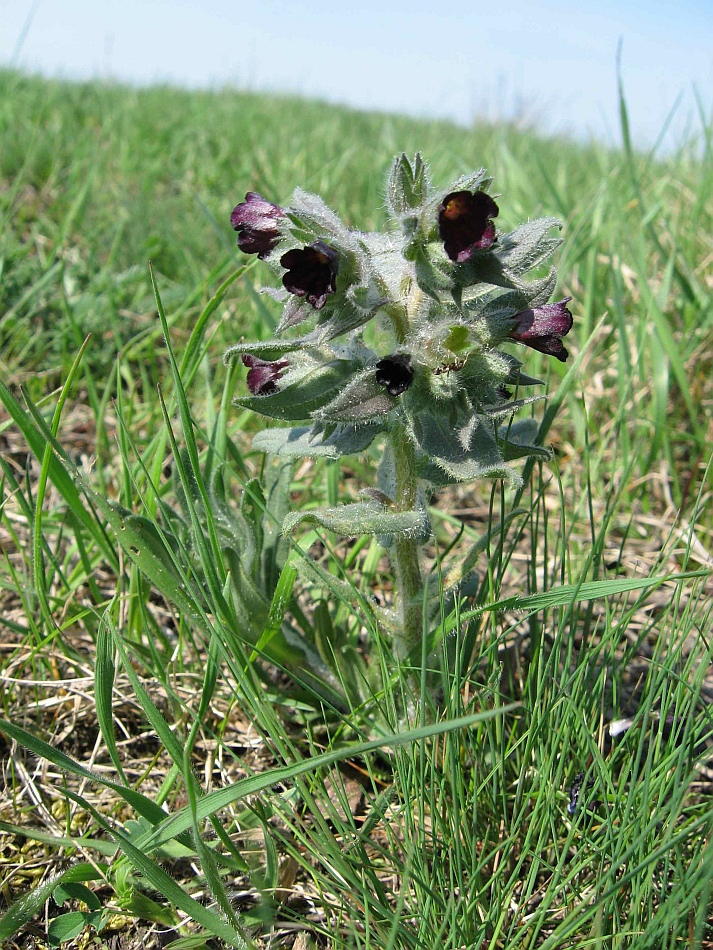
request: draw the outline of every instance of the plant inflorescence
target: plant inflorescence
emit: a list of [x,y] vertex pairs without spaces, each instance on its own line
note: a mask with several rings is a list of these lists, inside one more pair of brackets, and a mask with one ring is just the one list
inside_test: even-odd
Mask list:
[[[426,501],[433,490],[483,477],[503,478],[518,486],[522,480],[510,462],[528,456],[549,459],[550,451],[536,442],[538,424],[532,417],[513,421],[514,413],[542,396],[519,394],[542,382],[523,373],[521,361],[499,347],[513,340],[564,361],[568,354],[562,341],[573,325],[567,298],[548,304],[557,283],[554,266],[543,276],[529,280],[525,276],[548,259],[559,245],[556,218],[537,219],[500,235],[495,226],[500,207],[488,192],[492,182],[483,169],[461,177],[443,190],[434,189],[420,154],[411,161],[403,154],[392,162],[386,193],[390,225],[386,232],[367,233],[347,228],[319,197],[297,189],[284,209],[251,191],[230,215],[242,251],[262,258],[281,278],[282,288],[264,291],[285,304],[274,340],[236,343],[224,355],[227,362],[242,358],[250,394],[236,403],[287,425],[262,431],[253,440],[254,447],[284,458],[321,457],[336,459],[365,450],[378,438],[384,444],[375,485],[364,488],[359,503],[287,515],[286,532],[305,519],[346,536],[378,535],[392,553],[401,600],[393,632],[407,648],[416,645],[421,637],[424,588],[418,548],[430,535]],[[298,337],[288,331],[310,327]]]

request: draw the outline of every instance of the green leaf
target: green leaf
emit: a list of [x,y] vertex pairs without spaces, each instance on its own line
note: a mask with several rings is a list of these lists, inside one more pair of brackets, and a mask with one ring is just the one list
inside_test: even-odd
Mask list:
[[444,625],[446,631],[453,629],[457,624],[465,622],[486,612],[512,610],[521,611],[524,615],[547,609],[551,609],[637,590],[653,589],[667,582],[674,583],[693,578],[710,576],[712,572],[708,569],[688,572],[644,578],[620,578],[608,580],[556,586],[547,591],[527,596],[512,596],[477,608],[448,618]]
[[337,426],[328,436],[326,430],[315,431],[315,427],[277,428],[265,429],[254,436],[252,444],[254,449],[285,458],[310,457],[322,457],[334,459],[347,455],[356,454],[367,449],[377,434],[384,430],[381,424],[369,424],[360,426],[344,424]]
[[34,455],[39,461],[43,459],[47,445],[51,445],[55,453],[49,458],[48,469],[49,479],[61,495],[80,525],[84,527],[96,543],[113,570],[118,570],[118,561],[114,547],[94,513],[85,507],[75,483],[76,475],[59,444],[54,439],[41,417],[35,419],[22,408],[5,384],[0,379],[0,398],[8,412],[20,429]]
[[[471,726],[507,714],[520,706],[519,702],[450,720],[437,722],[353,745],[349,744],[327,752],[305,758],[286,766],[278,767],[248,778],[239,780],[228,787],[218,789],[205,795],[197,804],[197,819],[204,819],[250,795],[255,795],[275,784],[292,781],[295,777],[342,760],[359,756],[378,749],[389,749],[399,745],[409,744]],[[192,819],[188,808],[184,807],[136,843],[145,851],[152,851],[192,826]]]
[[539,386],[544,385],[544,381],[530,376],[526,374],[522,371],[522,363],[510,354],[501,354],[506,356],[510,367],[508,375],[504,381],[505,384],[519,387],[522,386]]
[[282,523],[291,506],[291,489],[294,464],[291,460],[276,460],[273,464],[266,466],[263,473],[263,489],[266,507],[263,516],[263,540],[261,560],[262,589],[266,592],[273,592],[289,552],[289,545],[282,533]]
[[418,447],[426,458],[420,473],[421,477],[434,485],[440,485],[473,480],[485,477],[507,478],[511,483],[519,483],[518,475],[506,465],[492,431],[492,424],[483,418],[470,435],[469,447],[465,449],[459,439],[458,428],[446,419],[423,410],[413,420],[413,434]]
[[182,937],[165,945],[165,950],[214,950],[215,946],[214,942],[203,934],[194,934],[187,937]]
[[105,611],[104,621],[112,637],[127,676],[147,719],[161,741],[172,760],[176,764],[181,765],[183,760],[183,745],[166,722],[141,682],[130,660],[123,638]]
[[557,280],[557,271],[552,266],[545,277],[521,284],[518,290],[502,292],[497,292],[466,302],[464,309],[475,313],[478,318],[489,319],[511,316],[520,311],[545,304],[549,301],[555,289]]
[[48,941],[51,946],[58,947],[64,942],[72,940],[80,934],[85,928],[89,922],[90,915],[85,912],[75,911],[61,915],[50,922],[47,931]]
[[53,895],[55,902],[59,905],[63,904],[72,899],[81,901],[86,904],[89,910],[97,910],[101,908],[101,902],[96,894],[80,882],[64,882],[57,886]]
[[504,458],[508,461],[524,457],[531,456],[549,461],[552,457],[552,451],[548,448],[534,443],[539,431],[539,422],[533,418],[527,418],[501,426],[498,431],[498,436],[504,442],[503,449]]
[[467,327],[461,324],[457,324],[452,326],[442,344],[452,353],[459,354],[470,347],[470,338]]
[[468,191],[483,190],[487,190],[492,182],[492,177],[487,177],[485,167],[472,172],[463,174],[453,182],[443,194],[466,190]]
[[[476,255],[470,262],[458,266],[455,276],[464,288],[482,282],[516,291],[528,300],[540,299],[552,284],[553,276],[552,269],[546,277],[530,282],[523,279],[523,275],[552,255],[561,242],[559,238],[546,238],[542,234],[559,223],[554,219],[541,219],[502,237],[490,251]],[[472,308],[477,309],[477,302],[473,302]]]
[[367,423],[386,415],[397,403],[396,398],[390,395],[384,387],[376,381],[376,374],[373,367],[364,370],[343,386],[333,400],[313,413],[315,419],[325,422]]
[[300,539],[299,543],[295,543],[293,552],[290,560],[300,576],[311,586],[320,586],[326,588],[331,594],[335,603],[342,601],[346,603],[358,602],[359,596],[358,590],[352,584],[333,575],[316,564],[312,559],[302,552],[307,551],[312,544],[319,540],[319,535],[317,531],[312,531]]
[[233,272],[221,283],[216,292],[203,309],[198,319],[192,327],[191,334],[185,349],[181,365],[181,374],[187,379],[191,379],[202,358],[201,345],[205,330],[209,320],[221,303],[230,285],[240,278],[254,265],[251,261],[250,263],[243,265]]
[[14,903],[10,907],[0,920],[0,941],[8,940],[24,926],[31,922],[34,917],[41,912],[46,901],[51,897],[54,890],[60,883],[88,881],[100,879],[101,875],[98,870],[88,863],[82,862],[56,875],[49,877],[23,897]]
[[[544,395],[533,396],[511,401],[505,404],[493,406],[483,406],[480,410],[485,417],[495,420],[513,415],[517,411],[527,405],[548,398]],[[538,430],[535,426],[535,436]]]
[[[152,888],[210,932],[224,940],[230,945],[244,950],[249,945],[242,934],[215,912],[201,904],[193,898],[176,882],[172,876],[148,857],[143,848],[137,846],[118,827],[109,825],[105,817],[90,804],[69,789],[65,792],[71,799],[79,801],[89,810],[96,821],[111,835],[116,839],[126,857]],[[135,896],[138,903],[132,912],[151,913],[153,909],[149,906],[156,904],[145,895]],[[170,913],[169,909],[158,906],[163,914]],[[189,821],[185,831],[191,826],[192,822],[189,814]],[[131,894],[127,899],[131,903]]]
[[308,337],[311,342],[324,345],[340,335],[363,326],[370,320],[383,301],[383,298],[373,298],[368,288],[359,287],[357,292],[352,293],[352,297],[363,297],[365,302],[371,306],[361,306],[356,300],[346,296],[340,301],[337,309],[319,323]]
[[99,626],[96,637],[96,655],[94,676],[95,704],[98,723],[103,739],[112,761],[122,781],[125,785],[129,784],[124,772],[114,734],[113,701],[113,688],[115,680],[114,648],[111,634],[104,621]]
[[[154,824],[165,818],[165,812],[156,802],[130,787],[123,786],[85,768],[62,752],[13,723],[0,718],[0,732],[4,733],[34,754],[48,761],[60,769],[113,790],[136,811]],[[95,878],[77,878],[81,880],[90,880]]]
[[399,156],[393,162],[387,181],[386,199],[388,208],[393,217],[400,218],[409,214],[424,204],[428,196],[429,181],[426,167],[418,151],[412,163],[404,153]]
[[[185,449],[185,458],[176,441],[168,412],[160,388],[158,395],[167,434],[173,452],[193,530],[193,537],[212,607],[217,610],[221,619],[229,624],[234,619],[222,595],[223,577],[219,576],[221,569],[220,546],[212,517],[207,487],[203,478],[194,431],[194,424],[180,372],[171,344],[169,327],[152,267],[148,265],[158,312],[165,340],[174,386],[176,399],[179,409]],[[205,521],[199,519],[196,505],[199,497]],[[196,500],[192,497],[194,488]]]
[[107,840],[82,837],[56,836],[31,827],[23,827],[0,821],[0,831],[9,834],[23,836],[46,844],[54,848],[74,849],[78,848],[94,850],[107,857],[113,857],[117,849],[115,843]]
[[[266,501],[259,480],[254,478],[246,483],[240,503],[241,524],[237,540],[241,540],[241,559],[247,570],[252,574],[254,569],[253,565],[258,563],[263,546],[264,536],[264,527],[263,522],[266,510]],[[232,515],[234,520],[234,512],[228,508],[228,512]],[[215,522],[220,526],[217,517]]]
[[210,627],[200,607],[190,594],[174,560],[171,547],[152,522],[109,502],[82,481],[84,491],[113,528],[119,543],[127,555],[148,578],[157,590],[165,596],[194,623],[209,636]]
[[250,657],[250,662],[254,662],[258,655],[265,650],[279,632],[290,600],[297,575],[297,571],[289,563],[284,566],[278,582],[269,611],[268,617],[261,634]]
[[321,509],[305,512],[293,512],[286,517],[283,523],[283,532],[288,536],[298,524],[304,523],[317,525],[343,536],[356,537],[362,535],[383,535],[399,537],[421,537],[428,523],[424,511],[390,511],[373,501],[368,501],[339,506],[331,509]]
[[255,643],[261,626],[266,618],[269,607],[267,596],[269,589],[264,591],[259,578],[255,578],[254,573],[249,573],[234,546],[230,545],[223,550],[223,560],[230,573],[230,583],[226,590],[232,597],[232,605],[240,627],[240,634],[243,639],[251,644]]
[[136,917],[145,920],[149,920],[169,929],[175,927],[178,922],[178,918],[170,907],[158,903],[150,898],[136,887],[130,887],[117,898],[117,902],[122,909]]
[[351,235],[337,214],[331,210],[320,196],[297,187],[293,192],[287,212],[293,225],[292,232],[300,243],[308,243],[316,238],[324,240],[346,250],[352,245]]
[[285,355],[292,352],[305,351],[316,348],[314,341],[307,337],[290,340],[280,339],[271,339],[266,341],[252,342],[242,342],[231,345],[224,353],[223,360],[225,364],[229,365],[244,354],[250,354],[262,359],[270,361],[276,360]]
[[290,421],[307,420],[312,412],[327,404],[360,367],[355,361],[339,360],[315,368],[293,383],[285,385],[271,395],[238,397],[234,400],[234,404],[268,417]]
[[501,236],[493,250],[501,265],[506,271],[518,277],[537,266],[552,255],[562,243],[560,237],[551,237],[550,233],[554,228],[561,229],[561,224],[558,219],[551,217],[537,219],[526,223],[506,234]]

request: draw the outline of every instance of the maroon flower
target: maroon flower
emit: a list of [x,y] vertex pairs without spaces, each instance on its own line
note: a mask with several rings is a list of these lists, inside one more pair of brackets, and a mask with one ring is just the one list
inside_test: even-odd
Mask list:
[[277,392],[277,382],[280,378],[282,371],[290,364],[287,359],[275,361],[266,361],[250,354],[242,354],[242,364],[249,368],[246,380],[249,391],[254,395],[269,395]]
[[444,243],[446,253],[451,260],[457,263],[463,263],[471,260],[476,251],[490,248],[495,240],[495,227],[490,218],[498,216],[499,208],[493,199],[484,192],[459,191],[446,195],[438,209],[439,234]]
[[244,203],[237,205],[231,214],[230,223],[234,230],[238,231],[238,246],[244,253],[256,254],[263,260],[276,246],[280,239],[279,221],[285,216],[284,211],[278,206],[266,200],[258,193],[248,192]]
[[562,339],[571,329],[573,322],[572,315],[566,306],[571,297],[567,297],[557,302],[519,312],[513,318],[515,325],[509,334],[511,338],[541,352],[555,357],[564,363],[569,353],[562,344]]
[[280,258],[280,264],[287,269],[282,279],[285,287],[289,292],[301,297],[306,296],[307,300],[315,309],[320,310],[324,306],[328,294],[336,292],[336,279],[339,263],[339,255],[337,251],[322,241],[316,241],[301,249],[290,250]]
[[414,373],[409,356],[397,354],[380,359],[376,365],[376,382],[380,385],[384,386],[391,396],[398,396],[408,389],[413,379]]

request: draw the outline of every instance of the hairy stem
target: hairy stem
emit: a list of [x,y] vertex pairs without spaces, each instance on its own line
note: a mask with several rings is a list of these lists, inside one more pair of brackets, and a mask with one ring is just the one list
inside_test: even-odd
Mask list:
[[[419,644],[422,636],[423,583],[419,559],[419,544],[414,538],[400,538],[395,544],[395,563],[397,586],[402,626],[402,652],[406,653]],[[395,503],[399,511],[413,511],[417,506],[418,481],[415,450],[403,426],[397,425],[391,435],[396,477]]]

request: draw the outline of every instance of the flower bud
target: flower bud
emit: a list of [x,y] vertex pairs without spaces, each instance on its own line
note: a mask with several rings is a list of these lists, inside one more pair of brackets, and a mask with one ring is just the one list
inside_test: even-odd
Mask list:
[[230,223],[234,230],[238,231],[238,246],[244,253],[257,254],[260,259],[265,259],[277,245],[281,236],[279,225],[280,219],[285,217],[284,211],[278,206],[266,200],[258,193],[250,192],[245,195],[245,202],[237,205],[231,214]]
[[242,354],[242,364],[249,368],[246,380],[247,386],[252,395],[269,395],[277,392],[277,382],[280,378],[282,371],[289,366],[289,361],[285,359],[274,361],[266,361],[250,354]]
[[573,323],[572,313],[565,307],[572,297],[566,297],[560,301],[516,313],[512,318],[515,323],[509,334],[511,338],[545,354],[553,356],[563,362],[568,358],[568,352],[562,343],[562,337],[568,333]]

